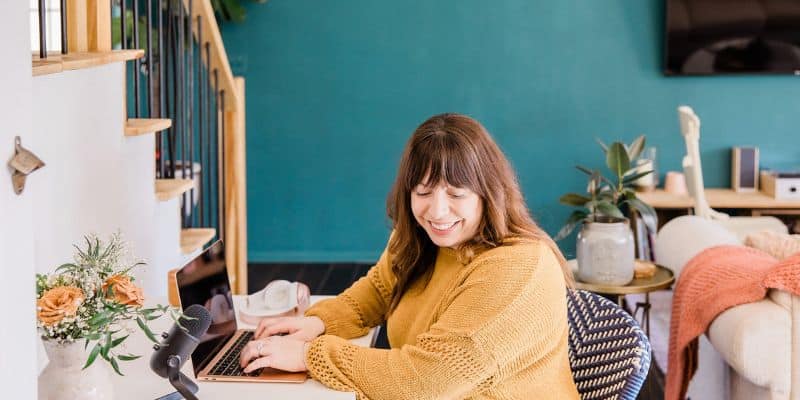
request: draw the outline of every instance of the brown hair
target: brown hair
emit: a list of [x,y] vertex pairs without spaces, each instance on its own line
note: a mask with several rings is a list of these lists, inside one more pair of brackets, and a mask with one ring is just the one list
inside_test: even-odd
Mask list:
[[526,206],[515,174],[508,161],[485,128],[477,121],[465,115],[447,113],[434,116],[425,121],[416,129],[407,143],[401,159],[397,176],[387,200],[387,213],[392,222],[394,233],[389,244],[389,251],[392,255],[392,269],[397,281],[393,291],[390,311],[395,308],[401,296],[416,279],[429,280],[438,249],[421,226],[416,221],[411,208],[411,190],[419,184],[435,184],[443,181],[452,186],[469,188],[482,199],[483,209],[482,218],[475,236],[459,247],[459,254],[471,260],[476,251],[500,246],[507,238],[520,238],[542,241],[550,247],[561,264],[567,284],[572,286],[572,275],[562,254],[553,240],[533,220]]

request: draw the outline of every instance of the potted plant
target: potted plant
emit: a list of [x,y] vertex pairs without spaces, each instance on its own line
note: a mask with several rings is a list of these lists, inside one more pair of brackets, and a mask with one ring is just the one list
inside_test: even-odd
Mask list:
[[555,240],[561,240],[569,235],[578,225],[583,225],[577,240],[578,279],[585,282],[614,285],[624,285],[632,281],[635,252],[633,237],[628,218],[633,212],[637,213],[650,231],[655,232],[657,223],[656,214],[653,208],[637,198],[633,185],[635,181],[653,172],[652,170],[641,171],[634,166],[645,146],[645,135],[637,137],[629,146],[619,141],[608,146],[597,140],[605,154],[606,165],[612,174],[609,179],[596,169],[591,169],[578,165],[576,168],[588,176],[587,194],[567,193],[559,198],[560,203],[579,208],[572,212],[565,224],[556,235]]
[[129,361],[140,357],[121,350],[133,327],[132,320],[153,342],[157,341],[147,323],[167,313],[176,321],[181,316],[180,312],[167,306],[157,305],[151,308],[143,308],[144,298],[142,289],[136,285],[131,271],[145,263],[126,261],[126,246],[117,233],[107,243],[93,236],[85,237],[87,246],[83,249],[76,247],[74,262],[61,265],[52,274],[36,274],[37,309],[37,326],[50,362],[39,377],[39,398],[51,400],[94,399],[112,399],[112,393],[107,370],[94,362],[99,358],[106,360],[118,374],[122,375],[118,361]]

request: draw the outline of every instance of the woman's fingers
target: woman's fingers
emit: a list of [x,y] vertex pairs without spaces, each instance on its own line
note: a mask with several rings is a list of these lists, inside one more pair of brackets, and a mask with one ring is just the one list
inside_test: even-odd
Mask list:
[[253,361],[243,368],[245,373],[249,373],[256,369],[263,368],[271,366],[271,357],[267,356],[268,357],[264,357],[258,358]]
[[260,338],[266,336],[271,336],[269,335],[264,335],[263,332],[268,328],[277,324],[282,324],[285,320],[285,318],[282,317],[278,318],[266,318],[261,320],[254,334],[255,338]]
[[268,352],[267,339],[261,340],[253,340],[246,344],[240,353],[240,366],[243,368],[249,364],[251,360],[256,359],[269,354]]

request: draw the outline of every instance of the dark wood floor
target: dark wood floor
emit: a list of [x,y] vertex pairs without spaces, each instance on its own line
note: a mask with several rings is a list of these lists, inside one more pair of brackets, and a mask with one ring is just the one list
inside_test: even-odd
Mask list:
[[[303,282],[308,285],[313,295],[334,295],[339,294],[359,278],[365,275],[370,266],[366,264],[344,263],[329,264],[321,263],[273,263],[265,264],[251,263],[248,268],[248,292],[252,293],[261,289],[270,281],[278,279]],[[656,364],[652,361],[649,375],[640,392],[638,399],[643,400],[663,400],[664,374]],[[386,329],[382,327],[376,346],[388,349],[388,342],[385,335]]]

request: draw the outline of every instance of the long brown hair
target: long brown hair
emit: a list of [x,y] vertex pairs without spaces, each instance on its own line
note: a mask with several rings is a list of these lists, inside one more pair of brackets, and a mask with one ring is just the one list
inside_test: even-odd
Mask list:
[[396,278],[390,310],[395,308],[401,296],[415,280],[422,278],[427,284],[439,249],[416,221],[411,208],[411,190],[419,184],[435,184],[443,181],[452,186],[468,188],[474,192],[482,199],[483,209],[482,218],[475,236],[459,247],[459,254],[469,259],[478,251],[499,246],[508,238],[530,239],[544,242],[550,247],[561,264],[567,284],[572,286],[572,275],[562,254],[553,240],[533,220],[526,206],[515,174],[508,161],[485,128],[477,121],[465,115],[449,113],[434,116],[425,121],[416,129],[407,143],[400,162],[397,176],[387,200],[387,213],[392,222],[394,233],[389,244],[389,251],[392,255],[392,270]]

